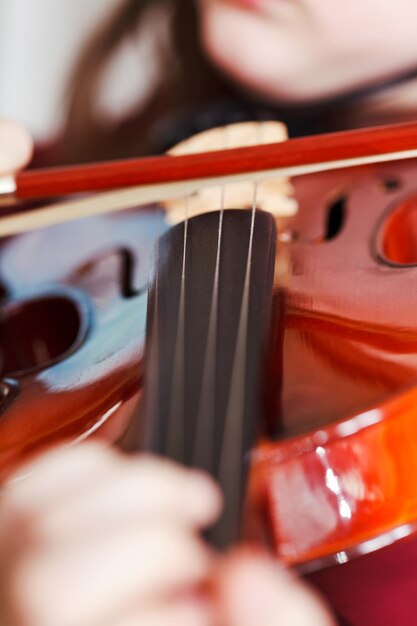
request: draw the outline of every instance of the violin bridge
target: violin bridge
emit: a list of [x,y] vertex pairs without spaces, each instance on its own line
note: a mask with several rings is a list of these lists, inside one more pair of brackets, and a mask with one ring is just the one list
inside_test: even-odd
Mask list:
[[[253,209],[254,183],[257,187],[256,198],[257,208],[270,213],[276,218],[292,216],[298,211],[298,203],[293,196],[293,188],[289,178],[278,178],[255,181],[246,181],[229,184],[225,186],[214,186],[202,188],[187,199],[187,214],[189,218],[221,208],[228,209]],[[200,133],[182,142],[169,151],[170,155],[176,156],[236,148],[253,146],[286,141],[288,137],[286,126],[279,122],[245,122],[220,127]],[[176,224],[184,221],[184,199],[176,198],[163,203],[168,223]]]

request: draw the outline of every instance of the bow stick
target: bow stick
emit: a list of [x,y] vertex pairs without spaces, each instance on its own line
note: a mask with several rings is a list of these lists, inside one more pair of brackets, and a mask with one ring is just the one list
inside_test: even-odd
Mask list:
[[63,167],[21,172],[14,176],[4,176],[0,178],[0,203],[9,205],[12,201],[29,200],[95,192],[102,192],[90,197],[54,204],[49,206],[2,217],[0,221],[0,237],[84,217],[113,212],[140,205],[192,194],[205,186],[224,185],[245,180],[254,180],[301,175],[382,162],[417,158],[417,123],[407,123],[298,138],[279,143],[178,156],[162,156],[68,167]]

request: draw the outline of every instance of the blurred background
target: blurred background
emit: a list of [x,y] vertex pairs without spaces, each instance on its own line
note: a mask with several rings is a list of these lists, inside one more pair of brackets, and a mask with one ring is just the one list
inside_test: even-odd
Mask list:
[[[99,23],[107,18],[120,4],[120,0],[0,0],[0,116],[10,117],[24,123],[33,134],[38,144],[49,143],[59,136],[65,114],[68,87],[73,67],[88,39]],[[121,119],[135,109],[141,97],[147,74],[152,65],[146,39],[142,37],[132,38],[122,46],[103,75],[97,103],[97,116],[111,121]]]

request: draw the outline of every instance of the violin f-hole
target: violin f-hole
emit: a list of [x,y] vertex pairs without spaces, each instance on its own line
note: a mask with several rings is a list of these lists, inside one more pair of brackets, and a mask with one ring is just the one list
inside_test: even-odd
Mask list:
[[329,241],[335,239],[339,234],[343,228],[346,218],[346,197],[343,195],[337,198],[328,206],[327,213],[327,217],[325,226],[324,241]]
[[64,358],[83,340],[86,332],[87,321],[83,305],[77,299],[72,297],[67,293],[58,291],[44,293],[31,298],[12,300],[3,305],[0,326],[2,349],[0,375],[8,377],[20,376],[43,369]]

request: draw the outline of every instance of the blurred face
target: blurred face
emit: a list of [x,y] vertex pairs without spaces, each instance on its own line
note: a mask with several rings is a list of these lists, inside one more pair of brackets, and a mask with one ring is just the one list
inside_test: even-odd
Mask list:
[[271,99],[286,102],[302,102],[322,99],[363,86],[370,82],[417,67],[417,0],[197,0],[200,11],[202,40],[207,53],[217,65],[245,87]]

